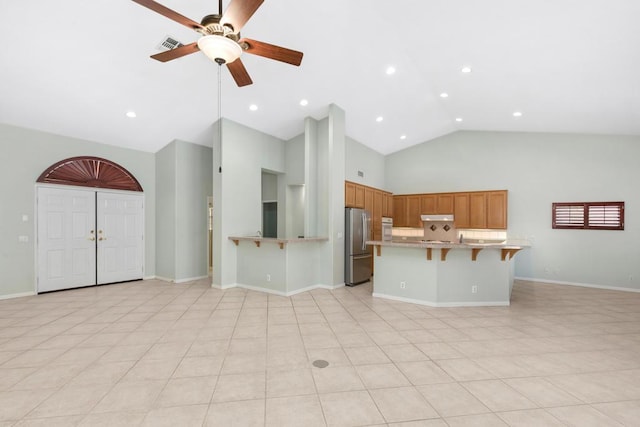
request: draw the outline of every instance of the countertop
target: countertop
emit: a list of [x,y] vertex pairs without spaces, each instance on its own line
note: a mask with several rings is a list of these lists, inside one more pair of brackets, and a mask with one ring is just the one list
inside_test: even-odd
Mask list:
[[230,236],[227,240],[238,241],[249,241],[254,242],[275,243],[282,244],[299,243],[316,242],[329,241],[328,237],[315,237],[293,238],[273,238],[257,236]]
[[457,248],[462,249],[468,248],[473,249],[487,248],[504,249],[520,249],[532,246],[528,242],[520,240],[511,241],[507,240],[501,243],[486,242],[486,243],[473,242],[453,243],[441,243],[433,242],[411,241],[410,240],[402,241],[395,240],[389,241],[382,241],[372,240],[365,243],[374,246],[400,247],[413,248],[440,248],[453,249]]

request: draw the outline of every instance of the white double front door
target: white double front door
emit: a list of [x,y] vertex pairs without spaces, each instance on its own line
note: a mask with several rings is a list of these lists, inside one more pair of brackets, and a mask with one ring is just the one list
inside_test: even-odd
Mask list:
[[139,279],[143,278],[144,242],[143,227],[144,209],[144,196],[139,193],[131,193],[47,187],[39,187],[37,192],[38,278],[37,292],[43,292]]

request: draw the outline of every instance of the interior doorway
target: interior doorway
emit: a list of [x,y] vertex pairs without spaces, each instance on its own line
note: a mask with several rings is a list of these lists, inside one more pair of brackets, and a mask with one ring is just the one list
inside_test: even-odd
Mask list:
[[277,226],[278,220],[278,206],[277,202],[263,202],[263,209],[262,216],[263,222],[262,227],[263,233],[263,237],[273,238],[277,238],[278,234]]

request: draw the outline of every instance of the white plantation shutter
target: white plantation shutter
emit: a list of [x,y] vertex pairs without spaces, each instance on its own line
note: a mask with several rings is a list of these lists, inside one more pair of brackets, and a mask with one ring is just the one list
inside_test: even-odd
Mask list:
[[559,229],[589,229],[620,230],[624,230],[624,202],[576,202],[574,203],[553,203],[552,208],[552,228]]

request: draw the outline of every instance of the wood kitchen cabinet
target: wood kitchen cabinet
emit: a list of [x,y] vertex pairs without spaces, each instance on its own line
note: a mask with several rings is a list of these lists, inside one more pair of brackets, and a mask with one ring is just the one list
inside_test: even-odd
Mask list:
[[421,212],[420,195],[402,195],[398,196],[393,196],[393,227],[411,227],[422,228],[422,222],[420,218]]
[[379,190],[375,190],[373,196],[374,197],[373,204],[372,214],[373,226],[373,240],[382,240],[382,224],[381,220],[383,212],[383,192]]
[[407,227],[406,220],[407,216],[406,211],[406,202],[407,196],[393,196],[393,225],[397,227]]
[[348,182],[345,182],[345,207],[356,207],[355,204],[355,189],[356,185],[352,183]]
[[453,196],[454,210],[453,208],[454,222],[456,228],[469,228],[470,218],[470,213],[469,202],[470,200],[469,193],[455,193]]
[[436,210],[437,208],[436,214],[454,214],[454,195],[451,193],[437,193],[437,205]]
[[355,206],[353,207],[360,208],[364,208],[365,206],[365,189],[364,187],[360,185],[356,185],[355,188]]
[[420,208],[420,196],[408,196],[406,204],[406,213],[407,217],[405,221],[408,227],[421,228],[423,225],[420,216],[421,215]]
[[507,218],[508,194],[506,190],[494,191],[486,192],[486,227],[493,229],[507,229]]
[[420,215],[439,214],[453,214],[456,228],[487,229],[507,229],[507,189],[497,191],[486,191],[443,193],[415,194],[393,196],[394,209],[394,226],[422,228],[423,224],[420,219]]
[[486,204],[487,200],[485,192],[474,192],[469,194],[469,203],[470,207],[469,224],[469,228],[475,228],[482,229],[487,228],[487,211]]
[[383,192],[383,215],[381,216],[388,217],[393,217],[394,214],[393,209],[393,196],[392,194],[387,192]]
[[420,196],[420,213],[424,215],[437,214],[437,206],[438,196],[435,194],[424,194]]

